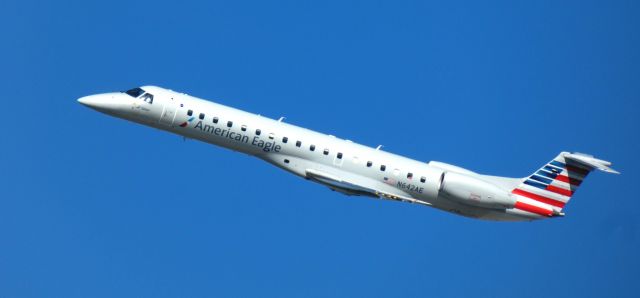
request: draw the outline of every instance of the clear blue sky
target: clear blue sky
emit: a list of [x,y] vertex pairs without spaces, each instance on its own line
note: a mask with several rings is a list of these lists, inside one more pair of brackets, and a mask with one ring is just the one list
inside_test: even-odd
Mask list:
[[[444,1],[440,3],[393,1],[235,1],[202,3],[150,1],[5,1],[0,2],[0,82],[4,121],[0,161],[0,297],[634,297],[640,290],[640,198],[638,194],[640,106],[640,1],[494,1]],[[345,197],[249,157],[97,113],[76,103],[79,96],[124,89],[145,84],[159,85],[274,118],[286,116],[288,122],[391,151],[421,160],[440,160],[483,173],[520,177],[528,174],[563,150],[585,152],[613,161],[621,175],[591,174],[567,208],[567,218],[529,223],[498,223],[472,220],[425,207],[370,199]]]

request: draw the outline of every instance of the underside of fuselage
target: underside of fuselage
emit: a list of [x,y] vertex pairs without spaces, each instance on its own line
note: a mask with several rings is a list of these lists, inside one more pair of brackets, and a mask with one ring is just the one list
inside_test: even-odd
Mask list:
[[[352,173],[344,172],[334,168],[328,168],[324,165],[311,162],[307,160],[301,160],[295,157],[276,155],[265,155],[260,158],[280,168],[311,181],[325,186],[332,190],[348,196],[360,196],[372,198],[390,200],[427,206],[439,209],[453,214],[460,215],[470,218],[494,221],[529,221],[541,218],[534,215],[530,215],[526,213],[519,214],[515,214],[505,210],[482,208],[463,204],[452,201],[439,195],[434,198],[427,199],[411,197],[411,195],[397,190],[393,188],[389,188],[387,184],[381,183],[366,177],[354,176]],[[293,164],[300,167],[284,166],[279,160],[286,160],[287,165]],[[301,171],[292,170],[298,168],[305,168]],[[503,183],[509,183],[508,180]]]

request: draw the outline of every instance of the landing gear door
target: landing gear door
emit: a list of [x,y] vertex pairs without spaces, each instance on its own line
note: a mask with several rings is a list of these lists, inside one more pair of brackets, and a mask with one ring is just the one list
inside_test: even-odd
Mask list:
[[163,109],[160,118],[159,122],[162,124],[169,126],[174,126],[174,120],[176,116],[177,105],[176,100],[172,97],[164,101]]

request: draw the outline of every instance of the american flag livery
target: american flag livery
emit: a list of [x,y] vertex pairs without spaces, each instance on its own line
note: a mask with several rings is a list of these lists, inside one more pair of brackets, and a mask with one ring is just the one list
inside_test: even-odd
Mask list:
[[522,183],[511,192],[516,197],[516,202],[514,208],[524,211],[548,217],[559,215],[563,215],[562,210],[563,209],[582,182],[594,167],[580,162],[578,158],[573,157],[574,155],[567,152],[562,152],[558,156],[528,177],[523,179]]

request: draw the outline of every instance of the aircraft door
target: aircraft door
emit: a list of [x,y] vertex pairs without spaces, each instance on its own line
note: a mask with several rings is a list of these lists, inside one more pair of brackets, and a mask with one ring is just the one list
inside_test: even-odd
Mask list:
[[161,114],[159,122],[164,125],[173,126],[174,120],[176,116],[177,105],[176,100],[172,97],[171,97],[164,101],[163,110]]

